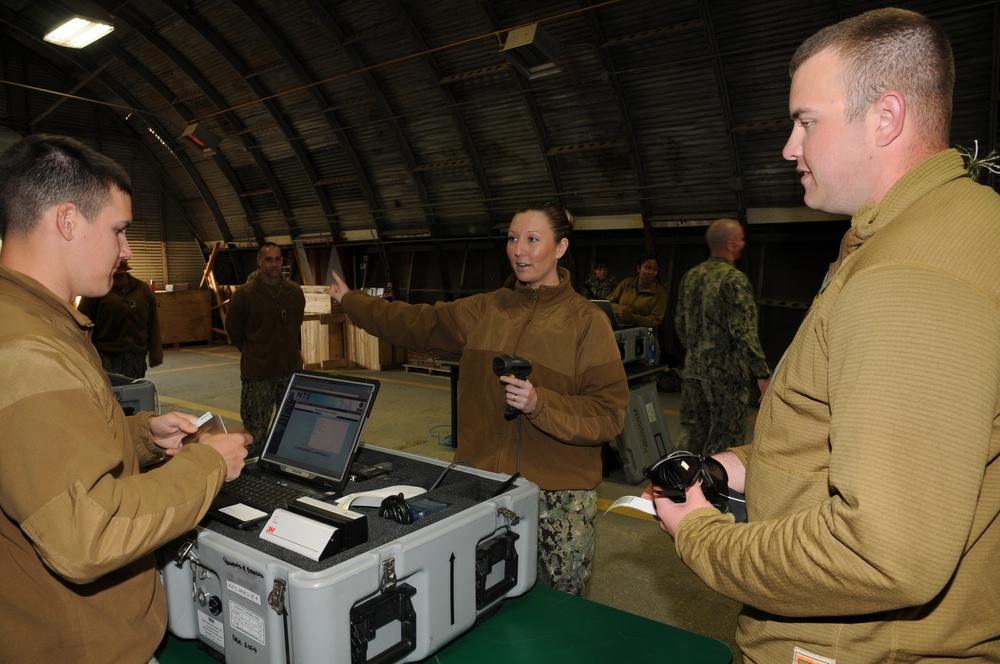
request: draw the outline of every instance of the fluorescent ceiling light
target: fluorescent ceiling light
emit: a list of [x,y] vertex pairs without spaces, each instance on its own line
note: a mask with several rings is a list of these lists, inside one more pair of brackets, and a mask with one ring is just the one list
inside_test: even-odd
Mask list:
[[561,49],[558,41],[547,33],[539,23],[509,30],[504,46],[499,54],[531,81],[560,72]]
[[88,45],[113,31],[114,27],[109,24],[84,18],[79,16],[75,16],[45,35],[44,40],[51,43],[71,48],[82,48]]

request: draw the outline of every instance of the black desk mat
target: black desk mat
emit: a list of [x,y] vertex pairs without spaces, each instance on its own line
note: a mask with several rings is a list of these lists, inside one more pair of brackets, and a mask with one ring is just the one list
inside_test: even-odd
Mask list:
[[[260,538],[259,534],[266,521],[251,530],[240,530],[207,518],[200,524],[205,528],[306,571],[315,572],[321,571],[400,538],[418,529],[427,527],[484,501],[502,482],[462,471],[463,466],[456,466],[448,470],[435,490],[420,495],[449,504],[447,508],[420,519],[407,526],[378,516],[378,508],[349,508],[368,517],[368,542],[317,561]],[[343,491],[343,495],[401,485],[409,485],[428,489],[438,481],[446,467],[361,445],[355,459],[359,462],[371,465],[387,462],[392,463],[392,470],[389,474],[360,482],[348,482]],[[169,555],[178,548],[169,544],[165,553]]]

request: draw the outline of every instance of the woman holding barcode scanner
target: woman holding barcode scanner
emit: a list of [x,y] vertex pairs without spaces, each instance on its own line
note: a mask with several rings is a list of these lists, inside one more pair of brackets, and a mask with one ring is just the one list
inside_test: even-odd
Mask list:
[[516,279],[512,287],[432,305],[391,302],[350,289],[336,272],[329,291],[356,325],[395,345],[423,352],[460,355],[459,410],[470,415],[460,418],[455,459],[472,463],[477,469],[506,474],[520,473],[540,487],[538,580],[545,585],[580,596],[590,575],[596,515],[596,488],[602,478],[601,444],[616,437],[623,427],[629,395],[624,369],[611,327],[603,312],[573,290],[568,271],[557,264],[568,248],[573,218],[552,203],[523,206],[513,217],[507,233],[507,254]]

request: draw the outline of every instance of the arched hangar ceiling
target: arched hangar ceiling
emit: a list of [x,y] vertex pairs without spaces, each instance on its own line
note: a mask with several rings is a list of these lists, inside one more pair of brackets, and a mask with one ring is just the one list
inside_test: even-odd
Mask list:
[[[182,222],[203,242],[254,243],[266,237],[342,241],[425,237],[443,239],[488,236],[523,202],[552,198],[597,227],[643,223],[649,228],[691,223],[726,215],[754,222],[823,218],[804,209],[794,168],[779,156],[789,129],[787,63],[797,44],[821,27],[873,7],[895,4],[924,12],[942,23],[953,39],[958,71],[952,143],[987,150],[997,146],[1000,67],[999,0],[902,2],[681,0],[218,0],[1,0],[0,5],[0,125],[20,134],[43,132],[138,141]],[[558,72],[529,77],[499,54],[512,34],[537,23],[558,50]],[[80,51],[51,46],[41,36],[73,13],[113,21],[114,33]],[[194,123],[219,141],[207,154],[179,137]]]

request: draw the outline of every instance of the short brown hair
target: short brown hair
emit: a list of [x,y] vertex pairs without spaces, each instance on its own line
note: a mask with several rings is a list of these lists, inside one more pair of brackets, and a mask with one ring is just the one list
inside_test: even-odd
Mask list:
[[727,242],[734,239],[741,225],[738,220],[723,218],[713,221],[706,230],[706,243],[710,248],[715,249],[722,247]]
[[20,140],[0,152],[0,236],[6,237],[10,234],[26,235],[32,232],[45,209],[66,202],[73,202],[85,218],[93,222],[109,202],[112,188],[132,196],[132,186],[128,174],[118,163],[69,137],[35,134]]
[[804,62],[821,51],[832,48],[842,59],[845,67],[846,113],[848,122],[860,121],[868,109],[882,93],[894,89],[902,93],[922,129],[932,139],[947,143],[952,116],[952,99],[955,77],[953,53],[947,35],[935,22],[916,12],[895,8],[886,8],[866,12],[823,29],[805,41],[797,50],[790,63],[790,76],[794,74]]

